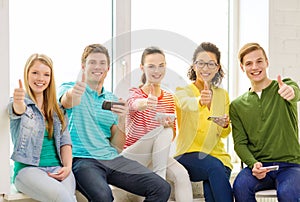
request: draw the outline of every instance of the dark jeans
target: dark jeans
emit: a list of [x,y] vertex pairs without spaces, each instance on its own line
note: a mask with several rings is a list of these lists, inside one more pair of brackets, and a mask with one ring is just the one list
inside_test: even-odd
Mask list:
[[175,158],[178,162],[182,164],[187,170],[190,176],[191,181],[203,181],[205,201],[210,202],[233,202],[233,195],[231,186],[229,180],[231,172],[231,169],[223,165],[223,163],[218,159],[210,155],[200,152],[193,152],[191,153],[186,153],[182,155]]
[[105,202],[110,202],[114,200],[109,184],[120,188],[132,193],[145,197],[145,201],[150,202],[163,202],[168,201],[171,189],[169,184],[163,179],[154,173],[135,161],[130,160],[122,156],[121,156],[111,160],[100,160],[85,158],[73,158],[73,170],[76,180],[77,188],[89,201],[94,202],[98,201]]
[[252,170],[248,167],[244,168],[238,175],[235,180],[233,186],[234,194],[236,202],[256,202],[255,196],[255,192],[268,189],[277,189],[277,193],[278,201],[283,202],[300,202],[300,165],[296,164],[282,163],[263,163],[263,166],[279,165],[279,171],[272,171],[268,172],[265,178],[260,180],[256,178],[256,177],[252,175]]

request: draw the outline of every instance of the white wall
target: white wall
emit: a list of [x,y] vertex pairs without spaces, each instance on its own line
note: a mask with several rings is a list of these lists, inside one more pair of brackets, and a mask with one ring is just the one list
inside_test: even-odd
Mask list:
[[290,77],[299,82],[300,82],[300,71],[299,67],[300,63],[300,0],[270,0],[270,6],[269,39],[269,45],[270,73],[270,77],[275,78],[279,73],[284,77]]
[[[270,68],[269,73],[271,78],[275,79],[278,74],[282,75],[283,78],[288,77],[293,79],[298,82],[298,85],[300,85],[300,24],[300,0],[270,0],[270,6],[269,37],[269,50]],[[298,120],[300,116],[300,103],[298,103]],[[300,128],[300,121],[298,125]],[[300,135],[299,138],[300,141]]]

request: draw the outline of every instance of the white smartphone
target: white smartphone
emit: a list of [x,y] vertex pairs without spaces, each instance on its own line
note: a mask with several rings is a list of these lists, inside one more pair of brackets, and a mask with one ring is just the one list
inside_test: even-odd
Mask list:
[[156,120],[161,119],[167,119],[165,118],[170,117],[173,122],[175,118],[175,114],[169,113],[165,113],[157,112],[155,118]]
[[259,168],[261,169],[268,169],[266,170],[274,171],[279,169],[279,166],[277,165],[273,166],[269,166]]

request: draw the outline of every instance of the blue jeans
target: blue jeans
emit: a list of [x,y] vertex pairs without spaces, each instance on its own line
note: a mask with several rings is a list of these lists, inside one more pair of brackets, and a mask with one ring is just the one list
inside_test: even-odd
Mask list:
[[190,153],[186,153],[175,158],[178,162],[182,164],[187,170],[190,176],[190,181],[203,181],[205,201],[210,202],[232,202],[233,198],[232,189],[229,180],[231,172],[231,169],[223,165],[223,163],[218,159],[210,155],[206,154],[202,152],[192,152]]
[[112,202],[114,199],[109,184],[120,188],[132,193],[145,197],[145,201],[150,202],[163,202],[168,201],[171,189],[169,184],[163,179],[154,173],[135,161],[130,160],[122,156],[116,158],[111,160],[99,160],[87,158],[73,158],[73,170],[76,180],[77,188],[89,201],[94,202],[98,201],[105,202]]
[[252,175],[252,169],[248,167],[245,168],[239,173],[234,182],[233,187],[235,199],[236,202],[256,202],[255,196],[255,192],[268,189],[277,189],[277,196],[279,202],[300,202],[300,165],[296,164],[282,163],[263,163],[263,166],[279,165],[279,171],[272,171],[268,172],[265,178],[260,180],[256,178],[256,177]]

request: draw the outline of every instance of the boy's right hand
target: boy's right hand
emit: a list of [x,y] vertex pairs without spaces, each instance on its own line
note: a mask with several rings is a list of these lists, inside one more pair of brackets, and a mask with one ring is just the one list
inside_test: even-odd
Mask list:
[[252,171],[252,175],[256,177],[257,179],[261,179],[265,178],[267,172],[269,172],[269,170],[265,169],[259,169],[264,165],[260,162],[256,162],[253,166]]
[[292,100],[293,98],[294,100],[295,94],[294,89],[290,86],[284,83],[282,80],[280,75],[278,75],[277,78],[278,83],[279,87],[278,93],[279,93],[282,98],[288,101]]
[[80,80],[76,82],[76,83],[73,88],[72,88],[70,93],[72,96],[72,98],[81,98],[82,94],[85,92],[86,86],[85,79],[85,75],[83,71],[81,81]]

